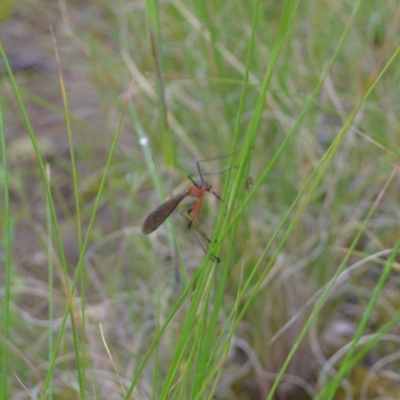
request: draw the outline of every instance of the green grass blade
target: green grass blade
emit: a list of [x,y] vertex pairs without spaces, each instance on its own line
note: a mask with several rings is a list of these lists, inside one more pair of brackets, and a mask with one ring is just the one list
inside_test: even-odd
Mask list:
[[5,133],[5,127],[3,117],[3,98],[0,94],[0,141],[2,160],[2,170],[1,177],[4,193],[4,265],[5,279],[4,283],[5,291],[3,307],[2,312],[3,316],[2,365],[1,392],[1,397],[4,399],[8,398],[8,371],[10,367],[8,362],[9,360],[9,345],[10,313],[11,258],[12,245],[11,240],[12,235],[11,230],[9,188],[9,169],[7,157],[7,153]]

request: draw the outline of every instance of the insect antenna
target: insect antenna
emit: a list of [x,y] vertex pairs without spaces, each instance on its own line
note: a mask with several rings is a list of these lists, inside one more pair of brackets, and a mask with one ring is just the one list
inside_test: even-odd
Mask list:
[[[239,150],[235,152],[230,154],[219,156],[209,158],[196,161],[196,164],[200,179],[201,179],[201,182],[204,182],[203,174],[202,174],[200,166],[200,163],[210,161],[231,157],[239,153],[241,151]],[[226,169],[229,170],[229,169],[230,168]]]

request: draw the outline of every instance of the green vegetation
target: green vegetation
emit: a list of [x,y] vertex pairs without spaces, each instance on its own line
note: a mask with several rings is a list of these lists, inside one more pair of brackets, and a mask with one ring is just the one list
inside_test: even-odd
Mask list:
[[[1,77],[0,126],[2,163],[1,242],[2,338],[1,398],[82,399],[292,399],[399,398],[400,392],[393,377],[399,372],[397,326],[400,319],[397,254],[400,246],[398,222],[399,88],[400,3],[359,0],[348,2],[297,1],[159,2],[102,1],[61,3],[23,0],[0,29],[10,33],[0,48],[4,66]],[[166,223],[148,237],[140,232],[143,219],[167,198],[190,186],[187,174],[196,178],[196,160],[219,157],[201,164],[203,175],[224,201],[208,195],[197,220],[212,239],[207,251],[203,238],[180,214],[190,199],[186,200]],[[22,37],[43,61],[39,70],[12,74],[12,61]]]

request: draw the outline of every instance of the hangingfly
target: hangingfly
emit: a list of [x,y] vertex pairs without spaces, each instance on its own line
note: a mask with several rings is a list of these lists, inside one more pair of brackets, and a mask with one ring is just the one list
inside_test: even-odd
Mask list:
[[[161,205],[147,216],[142,226],[142,232],[145,234],[149,234],[155,231],[170,215],[174,211],[184,198],[189,197],[193,197],[196,199],[193,204],[190,205],[188,209],[184,211],[189,221],[188,228],[190,229],[193,224],[209,244],[210,240],[205,233],[199,224],[196,219],[200,209],[206,193],[210,193],[212,194],[221,201],[223,201],[221,197],[214,191],[211,185],[204,180],[200,167],[200,162],[209,161],[226,157],[230,157],[236,153],[227,155],[196,161],[197,170],[201,181],[195,181],[192,177],[188,176],[192,183],[192,185],[179,194],[171,198]],[[220,261],[218,257],[212,254],[211,259],[216,262]],[[193,233],[200,246],[206,251],[194,233]]]
[[183,199],[188,196],[196,198],[195,202],[191,205],[187,211],[188,217],[190,221],[188,226],[189,230],[193,223],[199,231],[209,240],[199,225],[196,220],[197,215],[201,207],[204,197],[206,193],[211,193],[222,201],[221,197],[214,191],[211,185],[204,181],[200,173],[201,181],[199,182],[195,181],[189,176],[188,178],[192,181],[193,185],[192,185],[184,191],[168,200],[148,215],[143,224],[142,231],[145,234],[149,234],[156,230],[168,217],[176,208]]

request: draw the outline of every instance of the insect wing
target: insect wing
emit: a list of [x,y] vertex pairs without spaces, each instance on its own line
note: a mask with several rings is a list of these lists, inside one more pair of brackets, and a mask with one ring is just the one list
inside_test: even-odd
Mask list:
[[161,205],[155,210],[148,215],[143,224],[142,229],[143,234],[149,234],[156,230],[168,217],[175,209],[182,200],[189,194],[186,190],[180,194],[173,197]]

